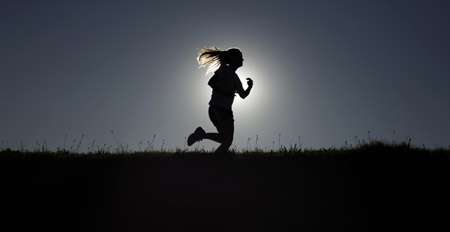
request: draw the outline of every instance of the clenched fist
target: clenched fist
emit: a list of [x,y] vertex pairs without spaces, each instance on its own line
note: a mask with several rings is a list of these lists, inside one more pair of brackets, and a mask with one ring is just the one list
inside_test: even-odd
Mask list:
[[251,88],[253,85],[253,80],[250,78],[246,78],[248,86]]

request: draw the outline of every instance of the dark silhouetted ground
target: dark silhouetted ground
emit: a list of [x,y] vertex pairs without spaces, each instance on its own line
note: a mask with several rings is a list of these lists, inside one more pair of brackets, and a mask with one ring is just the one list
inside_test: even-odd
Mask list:
[[11,151],[0,152],[1,210],[3,231],[29,230],[58,231],[177,231],[196,230],[219,231],[326,231],[347,230],[370,231],[417,229],[433,231],[438,228],[448,230],[450,187],[449,151],[412,149],[405,145],[390,146],[381,144],[374,144],[354,149],[267,153],[254,152],[222,156],[206,153],[144,154],[140,153],[117,155],[81,155],[49,153],[23,153]]

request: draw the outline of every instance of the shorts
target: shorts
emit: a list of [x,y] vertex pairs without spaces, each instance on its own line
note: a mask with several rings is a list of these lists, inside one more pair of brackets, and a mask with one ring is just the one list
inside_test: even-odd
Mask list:
[[211,105],[210,106],[208,110],[209,117],[213,124],[217,127],[217,124],[225,122],[234,122],[234,119],[232,110],[223,107]]

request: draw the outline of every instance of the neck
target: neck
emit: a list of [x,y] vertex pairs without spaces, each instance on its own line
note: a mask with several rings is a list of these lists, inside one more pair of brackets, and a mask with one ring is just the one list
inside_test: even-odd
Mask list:
[[240,67],[233,66],[228,66],[234,71],[235,71]]

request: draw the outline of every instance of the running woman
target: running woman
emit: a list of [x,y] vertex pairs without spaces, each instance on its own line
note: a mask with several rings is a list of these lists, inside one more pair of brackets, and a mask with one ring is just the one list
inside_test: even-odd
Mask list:
[[206,133],[200,126],[188,137],[187,141],[188,147],[196,142],[204,139],[208,139],[222,144],[217,148],[216,153],[227,152],[229,148],[232,144],[234,131],[234,121],[232,109],[235,93],[238,93],[243,100],[248,96],[253,86],[253,82],[251,78],[247,78],[247,83],[248,87],[244,90],[243,86],[236,72],[237,69],[243,65],[243,56],[239,48],[231,48],[226,51],[214,47],[202,49],[199,53],[197,60],[201,67],[209,66],[207,73],[214,71],[214,74],[207,84],[212,88],[212,95],[209,104],[208,114],[211,121],[217,129],[218,133]]

